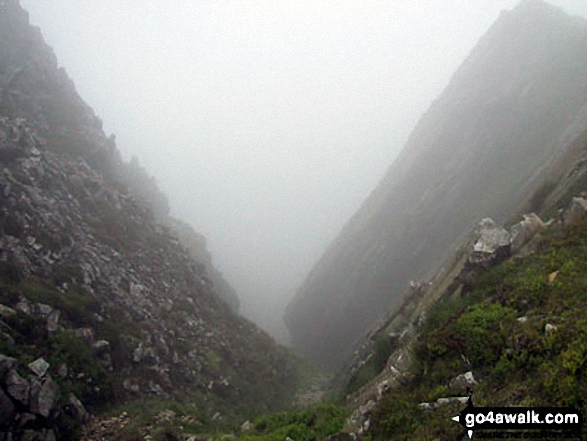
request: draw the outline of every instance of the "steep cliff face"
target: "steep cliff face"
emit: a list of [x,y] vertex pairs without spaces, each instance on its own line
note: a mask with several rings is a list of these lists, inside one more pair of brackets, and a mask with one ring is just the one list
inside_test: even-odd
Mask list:
[[584,21],[571,17],[539,0],[524,1],[514,10],[503,13],[457,71],[446,89],[419,121],[402,152],[374,191],[327,250],[288,307],[285,318],[296,348],[324,366],[332,368],[340,366],[369,327],[394,303],[409,281],[430,278],[448,256],[447,251],[456,247],[479,218],[491,217],[500,222],[508,218],[539,184],[542,168],[586,126],[587,84],[587,26]]
[[[91,409],[112,404],[113,400],[151,397],[170,398],[198,404],[199,408],[221,419],[282,406],[294,386],[294,368],[291,359],[271,338],[248,321],[234,314],[216,291],[213,281],[216,276],[193,258],[174,232],[159,221],[166,216],[166,200],[149,176],[136,163],[124,164],[112,138],[105,137],[99,120],[77,94],[74,87],[37,30],[29,25],[27,15],[16,1],[0,0],[0,353],[13,359],[0,358],[0,432],[11,431],[16,441],[28,430],[43,440],[59,434],[60,419],[78,398]],[[29,409],[29,396],[37,400],[46,384],[50,385],[50,399],[40,412],[38,403]],[[209,261],[204,247],[202,261]],[[29,370],[25,366],[38,359]],[[42,373],[32,368],[40,364]]]

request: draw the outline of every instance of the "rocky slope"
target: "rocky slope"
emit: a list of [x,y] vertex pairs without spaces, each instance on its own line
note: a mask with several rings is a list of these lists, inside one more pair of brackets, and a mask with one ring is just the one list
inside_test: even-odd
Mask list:
[[489,217],[504,223],[541,184],[545,165],[555,160],[587,125],[587,24],[539,0],[527,0],[511,11],[503,12],[455,74],[447,88],[420,120],[402,152],[374,191],[327,250],[288,307],[285,319],[295,347],[323,366],[334,368],[341,366],[370,327],[393,305],[398,306],[400,295],[410,280],[430,279],[450,255],[450,250],[465,242],[468,233],[479,219]]
[[[580,195],[572,198],[558,218],[543,223],[537,215],[530,214],[507,230],[488,219],[482,221],[472,235],[467,247],[455,254],[446,270],[441,271],[428,283],[411,286],[401,309],[382,320],[372,331],[356,353],[350,369],[342,372],[347,404],[353,410],[344,430],[359,439],[421,439],[432,436],[436,439],[460,439],[463,429],[458,425],[449,425],[447,421],[465,407],[471,393],[478,406],[574,406],[584,411],[583,397],[586,389],[584,356],[585,338],[584,322],[581,312],[585,308],[584,279],[587,233],[587,185]],[[372,360],[381,358],[384,362],[375,367]]]
[[425,436],[458,439],[463,428],[445,424],[448,418],[461,410],[472,391],[478,405],[502,406],[539,405],[572,405],[583,407],[582,396],[586,387],[583,361],[571,369],[567,361],[575,349],[586,343],[581,312],[584,308],[584,268],[587,234],[587,130],[567,143],[543,168],[537,178],[542,184],[516,211],[527,214],[513,216],[503,227],[488,219],[481,220],[468,237],[465,245],[458,248],[430,280],[422,282],[410,281],[402,294],[401,306],[390,310],[370,331],[354,353],[350,364],[339,371],[331,387],[339,391],[351,412],[344,431],[356,437],[370,439],[418,439]]
[[271,338],[248,321],[235,315],[218,295],[213,281],[219,277],[203,263],[196,262],[174,232],[160,222],[167,216],[166,199],[140,165],[122,162],[113,137],[105,137],[99,120],[77,94],[72,83],[43,40],[39,30],[30,26],[27,15],[15,0],[1,0],[0,5],[0,332],[0,433],[12,433],[12,439],[62,439],[87,418],[83,406],[92,411],[137,398],[167,398],[196,405],[201,415],[220,421],[282,406],[289,399],[295,380],[293,360]]

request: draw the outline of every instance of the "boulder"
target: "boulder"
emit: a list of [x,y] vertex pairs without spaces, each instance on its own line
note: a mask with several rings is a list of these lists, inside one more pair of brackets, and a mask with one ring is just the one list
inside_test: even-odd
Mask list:
[[44,377],[47,372],[50,366],[48,362],[42,358],[38,358],[38,359],[34,361],[28,365],[29,369],[38,377]]
[[16,310],[21,312],[26,315],[30,315],[32,312],[32,307],[30,303],[26,298],[22,297],[21,297],[19,301],[15,306]]
[[20,376],[15,369],[11,369],[6,376],[4,380],[8,394],[15,400],[24,406],[28,405],[29,399],[29,395],[30,387],[29,382]]
[[521,249],[526,244],[540,231],[546,227],[543,222],[536,214],[532,213],[523,216],[523,220],[516,224],[511,229],[511,252],[515,253]]
[[454,378],[449,382],[449,387],[451,391],[457,394],[462,394],[467,393],[469,388],[471,388],[477,384],[472,371],[470,371],[463,374],[461,374]]
[[99,340],[92,345],[92,347],[94,351],[97,355],[101,355],[109,352],[110,350],[110,344],[108,341],[104,340]]
[[361,416],[365,416],[367,414],[371,412],[376,408],[376,404],[374,400],[370,400],[364,405],[359,407],[359,411]]
[[35,304],[35,312],[39,315],[44,318],[46,318],[54,311],[52,307],[49,305],[40,303],[36,303],[38,304]]
[[70,393],[68,395],[66,404],[64,409],[66,413],[76,420],[78,422],[82,424],[86,424],[90,419],[90,415],[85,408],[78,398],[74,394]]
[[7,319],[15,315],[16,313],[17,312],[13,309],[9,307],[2,304],[0,304],[0,317]]
[[479,224],[477,231],[476,237],[473,243],[471,253],[469,257],[469,263],[474,264],[482,264],[494,261],[504,257],[510,253],[511,239],[511,235],[502,227],[497,226],[493,220],[489,218],[485,218]]
[[577,223],[586,218],[587,214],[587,200],[581,197],[574,197],[566,210],[563,215],[563,221],[565,225],[569,226]]
[[383,396],[390,388],[388,380],[385,380],[378,384],[377,385],[377,398],[380,399],[383,397]]
[[241,425],[241,432],[246,432],[254,429],[254,425],[251,422],[247,420],[246,422]]
[[548,322],[545,326],[544,330],[546,333],[550,333],[555,331],[557,330],[557,326],[553,325],[549,323]]
[[48,316],[46,322],[46,328],[48,332],[52,333],[56,332],[59,328],[60,315],[60,311],[58,310],[53,310]]
[[79,338],[86,342],[91,344],[94,340],[94,332],[92,328],[79,328],[74,330],[75,335]]
[[31,411],[46,418],[52,413],[56,406],[59,398],[59,386],[48,376],[41,380],[33,380],[31,387],[30,402],[29,406]]
[[37,423],[37,416],[31,413],[22,413],[17,416],[15,427],[19,430],[27,429],[36,427]]

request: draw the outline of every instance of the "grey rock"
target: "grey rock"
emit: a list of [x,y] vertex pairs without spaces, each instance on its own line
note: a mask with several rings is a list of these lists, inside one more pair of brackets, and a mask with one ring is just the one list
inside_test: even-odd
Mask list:
[[34,361],[28,365],[29,369],[38,377],[44,377],[47,372],[50,366],[48,362],[42,358],[38,358],[38,359]]
[[457,397],[439,398],[436,402],[436,407],[447,405],[453,403],[467,404],[469,397],[464,396],[462,397]]
[[523,247],[516,251],[516,257],[524,257],[536,253],[540,248],[544,242],[544,238],[542,234],[538,232],[531,238],[529,242],[526,243]]
[[254,425],[251,422],[247,420],[246,422],[241,425],[241,432],[246,432],[254,429]]
[[581,197],[574,197],[566,210],[563,215],[564,224],[568,226],[575,224],[579,222],[587,216],[587,200]]
[[485,218],[479,223],[476,238],[473,244],[471,253],[469,257],[469,262],[475,264],[489,262],[506,255],[510,253],[511,235],[502,227],[497,226],[493,220],[489,218]]
[[43,416],[47,418],[52,412],[54,410],[59,398],[59,387],[50,377],[46,377],[41,381],[33,382],[31,387],[30,404],[30,410],[35,413]]
[[22,437],[19,439],[22,441],[45,441],[45,434],[41,431],[39,431],[31,429],[28,429],[23,431]]
[[143,353],[143,347],[141,342],[138,347],[133,351],[133,362],[138,363],[141,361]]
[[553,332],[557,330],[557,326],[553,325],[549,323],[548,322],[545,326],[544,331],[547,333]]
[[467,389],[473,387],[478,383],[475,379],[472,370],[463,374],[461,374],[454,378],[449,382],[449,388],[458,393],[466,393]]
[[47,323],[46,327],[48,332],[56,332],[59,328],[60,315],[60,311],[58,310],[54,310],[48,315],[47,319]]
[[524,219],[511,228],[511,252],[515,253],[531,240],[537,233],[545,228],[545,225],[539,217],[535,213],[523,215]]
[[8,198],[10,196],[11,192],[11,184],[7,182],[3,189],[3,194],[5,198]]
[[90,419],[90,415],[85,408],[79,399],[73,394],[69,392],[65,408],[66,413],[72,417],[77,421],[82,424],[86,424]]
[[29,400],[29,396],[30,386],[28,381],[23,378],[17,373],[15,369],[11,369],[8,373],[5,378],[6,389],[9,395],[18,402],[23,405],[28,405]]
[[36,425],[37,416],[35,414],[29,413],[21,413],[17,416],[16,421],[16,425],[19,429],[23,429],[35,427]]
[[0,338],[4,341],[12,345],[16,344],[15,343],[15,341],[11,335],[5,332],[3,332],[0,334]]
[[87,343],[92,343],[94,340],[94,333],[93,329],[89,328],[79,328],[74,330],[74,332],[77,337],[83,340]]
[[104,340],[99,340],[92,345],[94,352],[98,355],[104,354],[110,351],[110,344],[108,341]]
[[131,282],[129,292],[130,290],[130,294],[134,297],[139,297],[141,296],[144,289],[144,286],[137,284]]
[[19,302],[15,305],[16,310],[21,312],[26,315],[30,315],[32,312],[32,308],[30,303],[26,298],[22,297]]
[[377,395],[378,399],[379,399],[390,389],[388,380],[385,380],[378,384],[377,385]]
[[359,407],[360,416],[361,415],[363,416],[371,412],[375,409],[376,405],[375,401],[374,400],[370,400],[364,405]]
[[36,313],[43,317],[44,318],[48,317],[53,311],[52,307],[48,305],[40,303],[37,303],[35,306]]
[[123,388],[128,391],[135,393],[139,393],[140,391],[140,387],[137,382],[136,379],[128,379],[128,378],[123,381]]
[[0,316],[3,318],[9,318],[15,315],[17,311],[7,306],[0,304]]
[[367,432],[369,430],[370,424],[370,419],[368,419],[364,422],[363,427],[364,432]]

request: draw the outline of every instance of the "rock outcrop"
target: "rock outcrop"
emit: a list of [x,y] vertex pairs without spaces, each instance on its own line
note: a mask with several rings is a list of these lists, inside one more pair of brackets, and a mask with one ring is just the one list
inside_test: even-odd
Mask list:
[[[348,405],[354,410],[348,420],[345,431],[359,437],[366,432],[365,425],[380,402],[385,399],[387,393],[409,379],[414,346],[420,337],[420,332],[427,319],[427,312],[437,302],[453,295],[464,296],[482,272],[506,260],[528,255],[536,251],[527,247],[548,228],[555,230],[570,226],[558,219],[545,224],[535,213],[524,214],[521,221],[506,229],[489,218],[482,219],[470,234],[467,244],[454,254],[450,268],[442,268],[429,283],[411,281],[406,288],[401,307],[390,311],[367,336],[353,358],[353,363],[340,374],[347,386],[353,382],[355,377],[366,374],[361,370],[375,354],[377,349],[374,342],[386,337],[397,341],[383,368],[360,388],[349,393],[346,398]],[[418,403],[419,410],[432,411],[454,403],[465,404],[478,382],[471,370],[454,377],[444,385],[444,395],[431,402]],[[576,209],[576,197],[563,213],[578,211],[573,223],[587,220],[587,211],[582,213]],[[547,324],[544,329],[545,333],[556,331],[555,325]],[[529,318],[519,317],[518,322],[525,323]]]
[[66,416],[81,424],[87,423],[90,417],[84,406],[73,393],[69,393],[65,400],[61,400],[60,389],[57,384],[47,372],[49,365],[45,360],[39,359],[29,365],[29,369],[26,378],[18,373],[18,363],[16,359],[0,354],[1,371],[0,376],[0,435],[10,434],[11,439],[15,441],[30,440],[52,441],[60,438],[59,430],[55,430],[55,424],[57,420]]

